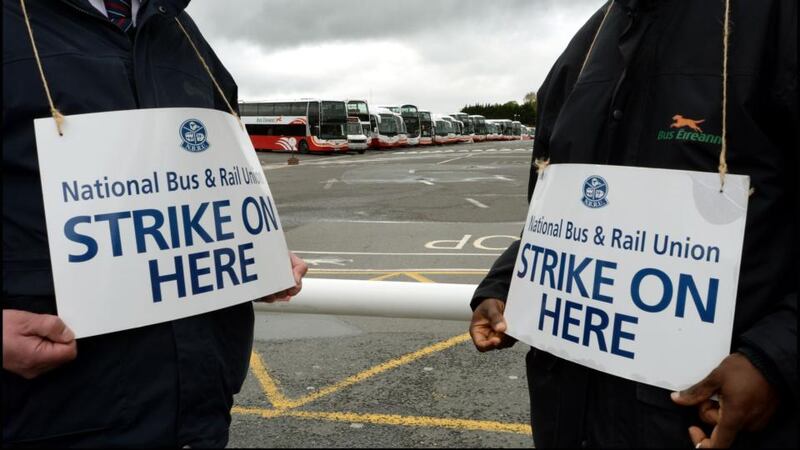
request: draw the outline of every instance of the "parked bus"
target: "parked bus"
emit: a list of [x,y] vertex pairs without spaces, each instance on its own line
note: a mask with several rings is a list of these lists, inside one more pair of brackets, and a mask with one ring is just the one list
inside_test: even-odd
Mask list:
[[462,122],[464,125],[463,135],[473,136],[475,133],[475,129],[473,121],[468,114],[461,112],[458,113],[450,114],[450,116],[457,120]]
[[351,117],[357,117],[361,123],[364,131],[367,133],[371,132],[370,113],[367,102],[363,100],[346,100],[348,116]]
[[407,138],[405,125],[402,116],[386,108],[378,107],[376,112],[379,116],[380,121],[378,125],[378,147],[382,149],[402,147],[407,145]]
[[348,149],[352,151],[356,151],[360,154],[364,154],[368,146],[368,139],[363,129],[362,123],[358,117],[354,117],[348,117],[347,130]]
[[369,136],[368,143],[368,149],[380,149],[379,140],[379,127],[381,120],[380,115],[376,112],[370,110],[370,127],[372,131]]
[[512,124],[512,132],[513,140],[522,140],[522,126],[521,122],[517,121],[513,121]]
[[434,143],[439,145],[455,143],[456,138],[453,123],[450,121],[445,119],[443,115],[437,114],[433,116],[435,134],[434,135]]
[[487,132],[486,137],[486,141],[497,141],[502,139],[502,135],[499,128],[499,125],[492,120],[486,120],[485,124]]
[[240,115],[254,146],[258,150],[288,151],[304,153],[315,152],[344,152],[348,151],[346,130],[347,120],[347,110],[345,102],[313,99],[306,100],[239,103]]
[[400,107],[399,106],[395,106],[392,105],[388,106],[379,106],[379,108],[382,108],[387,109],[393,113],[402,115],[401,114],[402,112]]
[[433,144],[434,130],[434,124],[430,112],[426,111],[419,111],[420,123],[420,134],[419,145],[425,145],[425,146]]
[[481,142],[486,141],[488,132],[487,134],[486,120],[484,116],[478,115],[470,115],[469,117],[473,124],[474,129],[474,133],[473,140],[476,142]]
[[454,143],[472,143],[473,141],[471,136],[465,133],[465,125],[462,121],[458,120],[451,115],[447,115],[442,118],[453,123],[455,134]]
[[420,121],[419,112],[417,107],[409,104],[410,105],[404,105],[400,108],[402,117],[407,131],[407,140],[409,146],[415,146],[419,145],[421,136],[420,129]]

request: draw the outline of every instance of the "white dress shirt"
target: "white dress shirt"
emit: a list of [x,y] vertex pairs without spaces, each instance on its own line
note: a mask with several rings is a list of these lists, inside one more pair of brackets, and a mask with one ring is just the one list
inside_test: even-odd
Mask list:
[[[108,17],[108,13],[105,5],[104,0],[89,0],[90,4],[105,16]],[[141,4],[141,0],[131,0],[132,16],[132,21],[134,28],[137,24],[136,19],[139,8]]]

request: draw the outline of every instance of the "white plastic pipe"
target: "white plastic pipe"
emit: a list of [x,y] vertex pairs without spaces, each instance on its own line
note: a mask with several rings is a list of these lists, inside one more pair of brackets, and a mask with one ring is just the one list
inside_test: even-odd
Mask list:
[[255,303],[256,310],[262,311],[318,314],[368,316],[377,317],[452,320],[467,321],[473,316],[469,305],[476,285],[404,282],[345,280],[306,278],[301,293],[289,302]]

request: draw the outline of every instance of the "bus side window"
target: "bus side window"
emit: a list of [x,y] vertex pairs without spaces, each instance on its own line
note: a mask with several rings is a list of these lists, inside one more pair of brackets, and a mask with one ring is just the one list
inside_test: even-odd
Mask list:
[[313,136],[319,136],[320,114],[319,108],[320,104],[319,102],[310,102],[308,112],[308,119],[310,131]]
[[257,115],[262,116],[273,116],[274,114],[274,105],[272,104],[259,104],[258,107]]
[[304,102],[301,102],[297,103],[293,103],[291,107],[291,116],[305,116],[306,112],[306,103]]

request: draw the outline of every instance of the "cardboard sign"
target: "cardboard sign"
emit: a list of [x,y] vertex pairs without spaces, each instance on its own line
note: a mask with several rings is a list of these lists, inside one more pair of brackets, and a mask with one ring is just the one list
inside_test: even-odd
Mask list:
[[549,166],[538,179],[524,231],[505,312],[509,334],[530,345],[560,357],[617,376],[673,390],[686,388],[702,379],[729,354],[748,199],[749,177],[728,175],[721,193],[719,174],[597,165],[567,164]]
[[38,119],[34,122],[58,314],[79,338],[134,328],[205,313],[260,298],[295,285],[287,248],[275,202],[247,134],[232,115],[214,110],[189,108],[124,111],[68,116],[64,124],[64,135],[59,137],[52,118]]

